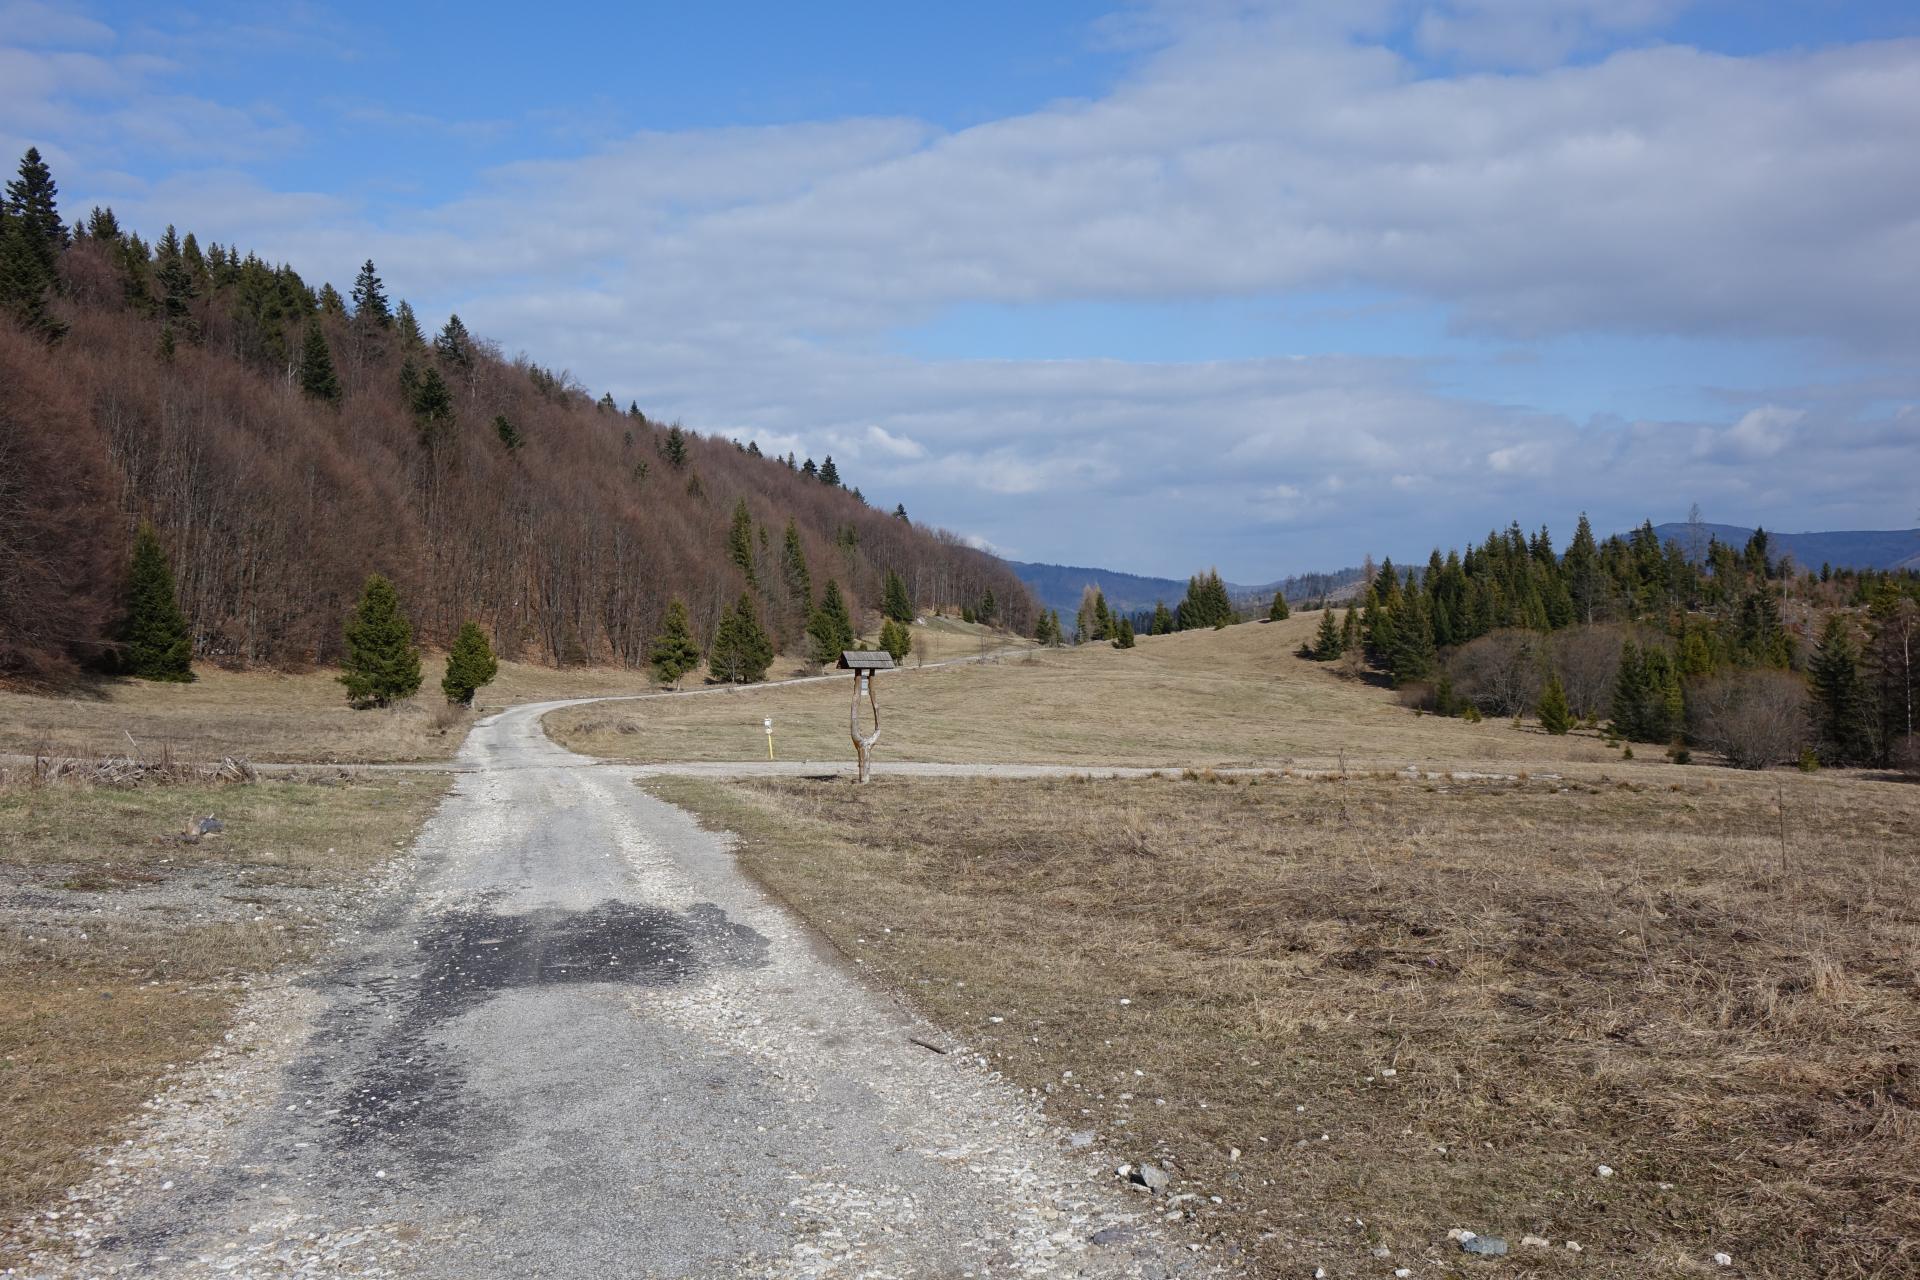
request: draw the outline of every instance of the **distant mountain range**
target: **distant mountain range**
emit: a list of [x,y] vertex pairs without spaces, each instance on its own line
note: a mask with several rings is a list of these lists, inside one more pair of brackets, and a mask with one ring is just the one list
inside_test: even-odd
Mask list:
[[[1008,565],[1033,592],[1044,608],[1058,609],[1066,620],[1077,609],[1085,586],[1095,585],[1103,592],[1110,608],[1129,613],[1152,609],[1158,601],[1175,607],[1187,591],[1187,581],[1136,575],[1103,568],[1008,561]],[[1277,588],[1293,603],[1327,594],[1337,596],[1360,579],[1362,570],[1355,566],[1328,573],[1309,573],[1263,584],[1226,584],[1233,603],[1243,611],[1266,608]]]
[[[1884,531],[1841,531],[1784,533],[1767,530],[1774,556],[1789,555],[1802,570],[1818,570],[1824,563],[1839,568],[1888,570],[1893,569],[1920,569],[1920,529]],[[1740,549],[1753,534],[1752,528],[1706,523],[1669,522],[1654,527],[1662,541],[1675,540],[1690,557],[1703,554],[1707,535]],[[1697,548],[1690,544],[1697,539],[1702,545]]]

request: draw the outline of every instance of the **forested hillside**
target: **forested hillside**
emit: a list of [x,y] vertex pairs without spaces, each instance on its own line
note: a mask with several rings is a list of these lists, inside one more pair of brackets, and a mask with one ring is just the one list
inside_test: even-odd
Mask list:
[[1024,631],[1034,624],[1032,597],[1001,562],[867,501],[833,467],[760,456],[759,448],[663,424],[468,332],[456,316],[424,326],[405,301],[391,301],[372,261],[347,292],[169,226],[152,246],[105,209],[69,226],[61,216],[53,174],[30,152],[0,217],[0,675],[34,675],[111,662],[134,533],[150,521],[172,562],[196,657],[238,664],[326,664],[339,654],[342,621],[370,571],[392,578],[422,642],[445,646],[465,620],[478,619],[502,654],[556,663],[602,661],[641,665],[671,599],[684,599],[703,647],[745,592],[777,644],[797,645],[814,599],[836,581],[857,610],[877,610],[892,572],[920,609],[975,607],[990,595],[999,621]]

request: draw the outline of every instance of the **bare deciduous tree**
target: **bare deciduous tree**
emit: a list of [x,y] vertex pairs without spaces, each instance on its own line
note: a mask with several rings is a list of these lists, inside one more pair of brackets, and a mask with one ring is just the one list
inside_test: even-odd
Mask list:
[[1690,702],[1691,736],[1697,743],[1720,754],[1737,767],[1757,769],[1795,760],[1811,740],[1808,693],[1804,681],[1792,673],[1774,670],[1748,670],[1713,677],[1694,686]]

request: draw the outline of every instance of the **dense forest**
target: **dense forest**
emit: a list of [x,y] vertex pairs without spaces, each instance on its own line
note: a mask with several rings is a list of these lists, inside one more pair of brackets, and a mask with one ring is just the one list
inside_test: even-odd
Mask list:
[[1025,631],[1038,617],[1030,593],[1000,561],[868,501],[833,464],[762,456],[758,446],[670,426],[470,333],[456,315],[430,328],[390,295],[370,260],[347,291],[169,226],[151,245],[104,208],[70,225],[62,218],[54,175],[29,151],[0,206],[0,677],[31,678],[111,665],[122,648],[131,553],[140,527],[150,523],[173,570],[195,657],[223,663],[297,666],[338,660],[344,619],[370,572],[392,580],[421,641],[445,647],[467,620],[478,620],[501,655],[561,664],[597,661],[641,666],[673,600],[684,602],[696,642],[707,647],[743,599],[782,650],[800,645],[817,598],[834,584],[860,622],[879,609],[890,573],[899,576],[917,609],[973,611]]
[[1629,535],[1597,541],[1584,515],[1564,554],[1556,553],[1546,528],[1528,536],[1516,525],[1461,554],[1433,552],[1423,569],[1400,571],[1389,561],[1372,570],[1364,598],[1341,618],[1326,612],[1307,654],[1383,674],[1420,705],[1443,714],[1537,715],[1551,733],[1602,720],[1620,740],[1663,744],[1678,759],[1692,746],[1704,746],[1739,764],[1890,765],[1913,757],[1920,673],[1920,573],[1804,567],[1775,552],[1764,529],[1737,548],[1705,533],[1691,550],[1646,524]]

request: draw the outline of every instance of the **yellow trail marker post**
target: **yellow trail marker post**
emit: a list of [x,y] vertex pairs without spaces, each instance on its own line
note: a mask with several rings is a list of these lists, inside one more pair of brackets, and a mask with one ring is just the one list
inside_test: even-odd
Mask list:
[[763,720],[767,742],[767,757],[769,761],[774,760],[774,737],[773,722],[770,717]]

